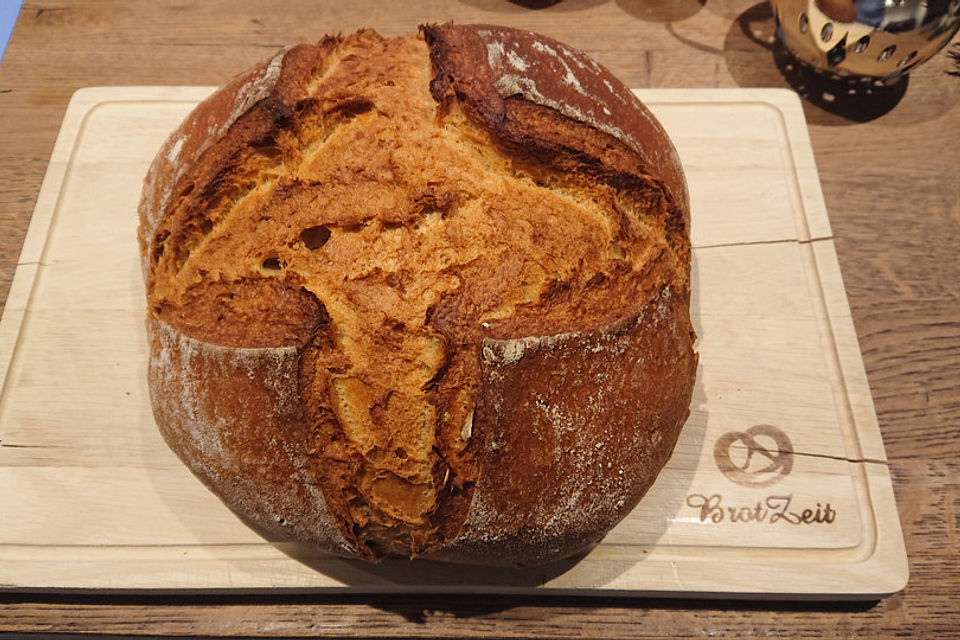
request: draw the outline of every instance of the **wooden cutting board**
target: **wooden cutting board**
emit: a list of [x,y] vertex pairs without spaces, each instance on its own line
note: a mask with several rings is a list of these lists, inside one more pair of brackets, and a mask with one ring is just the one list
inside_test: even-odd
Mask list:
[[701,361],[691,414],[671,461],[640,506],[588,554],[553,565],[527,570],[470,569],[430,562],[389,561],[377,566],[331,558],[267,542],[243,524],[193,477],[164,445],[153,423],[145,382],[147,358],[143,290],[134,228],[141,181],[160,143],[211,87],[128,87],[82,89],[68,107],[38,201],[0,326],[0,587],[10,590],[139,589],[151,590],[336,589],[358,592],[530,592],[554,589],[577,593],[873,598],[901,590],[908,578],[905,552],[879,428],[847,302],[801,106],[795,94],[784,90],[639,90],[678,146],[689,180],[693,215],[693,311]]

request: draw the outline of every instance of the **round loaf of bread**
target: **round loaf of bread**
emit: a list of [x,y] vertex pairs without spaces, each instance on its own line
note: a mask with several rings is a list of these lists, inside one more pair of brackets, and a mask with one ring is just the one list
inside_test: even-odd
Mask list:
[[138,226],[148,301],[149,383],[156,422],[170,447],[234,511],[272,538],[293,540],[345,556],[373,560],[392,555],[500,565],[532,565],[566,557],[599,540],[638,503],[670,456],[689,409],[697,361],[689,312],[690,243],[687,190],[679,160],[666,134],[645,106],[605,69],[579,51],[529,32],[490,25],[428,25],[408,37],[385,38],[371,30],[288,48],[228,83],[197,107],[164,144],[145,179]]

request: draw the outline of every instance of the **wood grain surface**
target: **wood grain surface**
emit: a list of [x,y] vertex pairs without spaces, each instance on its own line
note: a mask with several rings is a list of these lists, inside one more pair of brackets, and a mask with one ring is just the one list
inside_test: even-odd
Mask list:
[[802,95],[841,266],[893,476],[910,563],[911,580],[904,592],[875,603],[848,604],[532,598],[303,596],[124,597],[20,595],[0,599],[0,631],[161,635],[438,637],[750,637],[954,637],[959,635],[960,547],[960,271],[960,82],[952,59],[942,53],[896,86],[852,93],[798,68],[772,43],[773,23],[768,5],[750,0],[562,0],[557,4],[535,0],[436,0],[260,3],[217,0],[202,3],[90,2],[25,2],[0,69],[0,107],[0,302],[4,301],[67,100],[78,87],[108,85],[216,85],[285,43],[317,40],[322,34],[370,26],[390,35],[410,31],[424,21],[493,22],[537,30],[587,51],[633,87],[792,87]]

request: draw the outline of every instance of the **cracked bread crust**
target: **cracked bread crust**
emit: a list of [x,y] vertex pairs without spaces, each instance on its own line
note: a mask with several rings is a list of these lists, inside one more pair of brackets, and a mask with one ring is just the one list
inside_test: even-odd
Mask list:
[[673,147],[648,110],[616,79],[580,52],[527,32],[483,25],[429,25],[416,35],[386,40],[371,30],[293,47],[238,77],[199,106],[161,148],[144,184],[139,233],[147,291],[152,356],[149,371],[155,418],[170,447],[228,505],[267,532],[350,557],[417,556],[490,564],[537,564],[564,557],[599,539],[638,502],[668,458],[688,412],[696,366],[689,312],[689,217],[685,181]]

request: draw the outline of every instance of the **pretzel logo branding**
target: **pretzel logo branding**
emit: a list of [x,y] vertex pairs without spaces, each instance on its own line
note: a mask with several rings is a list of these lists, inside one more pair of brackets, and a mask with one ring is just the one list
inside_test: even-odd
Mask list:
[[[783,431],[771,425],[760,424],[741,432],[729,432],[723,435],[715,442],[714,457],[719,469],[728,479],[741,486],[755,488],[771,486],[790,473],[793,466],[793,451],[791,441]],[[742,464],[737,464],[731,456],[731,449],[735,452],[737,460],[742,459]]]

